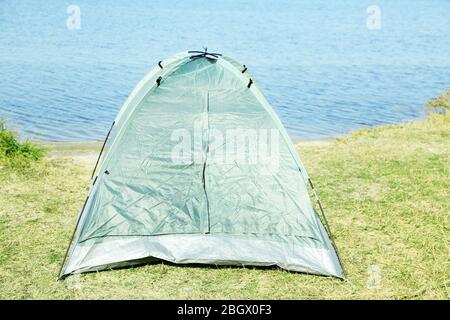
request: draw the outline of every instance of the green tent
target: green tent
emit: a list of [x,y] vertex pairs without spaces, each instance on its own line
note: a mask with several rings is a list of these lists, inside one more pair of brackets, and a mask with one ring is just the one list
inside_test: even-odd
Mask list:
[[313,207],[308,192],[310,186],[316,197],[313,186],[283,126],[244,66],[224,55],[209,53],[205,51],[184,52],[160,62],[136,87],[120,110],[105,141],[104,150],[95,169],[89,194],[79,216],[73,237],[62,266],[60,276],[162,260],[180,264],[196,263],[222,265],[278,266],[288,270],[343,278],[343,270],[324,216],[320,217]]

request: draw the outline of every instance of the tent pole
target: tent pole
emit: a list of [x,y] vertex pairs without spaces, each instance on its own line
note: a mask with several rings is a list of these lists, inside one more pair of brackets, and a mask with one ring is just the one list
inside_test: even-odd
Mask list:
[[102,154],[105,147],[107,141],[114,125],[115,123],[115,121],[114,120],[109,130],[103,143],[102,147],[95,165],[94,169],[92,173],[91,179],[93,178],[100,160]]
[[[67,249],[62,263],[58,274],[58,280],[64,279],[63,278],[61,274],[64,266],[71,246],[79,223],[81,219],[81,217],[86,205],[89,198],[89,194],[85,201],[81,211],[79,214],[76,225],[73,232]],[[114,125],[115,125],[115,121],[114,120],[106,136],[101,149],[97,160],[94,169],[92,173],[91,180],[93,179],[95,173],[100,160],[101,156],[103,152],[107,141]],[[96,179],[95,179],[92,185],[94,185],[96,181]]]
[[319,197],[313,184],[311,179],[309,178],[308,177],[308,181],[315,197],[318,205],[321,212],[321,214],[325,223],[325,227],[328,234],[330,238],[330,240],[335,251],[340,264],[343,272],[344,278],[346,278],[346,271],[340,256],[339,251],[335,243],[333,234],[332,233],[325,214]]
[[89,198],[89,195],[88,195],[80,212],[77,220],[76,225],[73,232],[68,246],[63,260],[60,268],[58,274],[58,279],[56,280],[60,280],[63,279],[62,274],[63,268],[65,264],[67,257],[73,241],[74,237],[80,221],[81,219],[82,214],[85,208]]

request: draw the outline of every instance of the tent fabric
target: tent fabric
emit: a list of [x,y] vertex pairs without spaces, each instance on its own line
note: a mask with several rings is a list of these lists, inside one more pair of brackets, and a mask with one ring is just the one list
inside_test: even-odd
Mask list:
[[[62,275],[104,269],[160,259],[175,263],[200,263],[226,265],[278,266],[288,270],[339,277],[343,278],[342,268],[331,241],[312,205],[308,192],[308,175],[282,124],[245,68],[227,56],[194,56],[188,52],[183,52],[161,62],[135,88],[117,115],[85,204],[79,215],[77,226]],[[232,143],[240,139],[245,148],[238,148]]]

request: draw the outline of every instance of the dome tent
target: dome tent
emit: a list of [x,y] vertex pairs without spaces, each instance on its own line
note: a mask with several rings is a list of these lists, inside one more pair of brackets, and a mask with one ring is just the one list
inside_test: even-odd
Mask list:
[[183,264],[192,263],[227,265],[277,266],[289,270],[344,278],[343,271],[325,216],[321,219],[314,209],[308,193],[308,186],[314,188],[308,175],[283,126],[244,66],[224,55],[209,52],[186,51],[160,62],[135,88],[119,112],[106,139],[94,173],[88,196],[79,215],[73,236],[60,271],[60,278],[75,273],[94,271],[160,260]]

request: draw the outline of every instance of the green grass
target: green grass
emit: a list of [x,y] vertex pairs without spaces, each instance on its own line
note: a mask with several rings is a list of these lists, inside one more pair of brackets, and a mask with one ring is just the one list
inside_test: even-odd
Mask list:
[[[333,142],[299,147],[301,156],[318,190],[348,274],[348,281],[289,272],[277,269],[197,267],[160,264],[69,277],[64,281],[56,281],[57,273],[73,229],[76,217],[86,195],[94,157],[88,161],[83,156],[99,149],[99,144],[84,146],[51,145],[52,150],[47,160],[32,162],[26,175],[10,167],[0,168],[0,299],[130,298],[185,299],[193,298],[238,299],[349,299],[448,299],[450,280],[449,247],[450,189],[450,115],[432,115],[427,120],[400,125],[361,130]],[[378,287],[368,287],[369,269],[379,267],[381,279]]]
[[428,101],[426,105],[425,106],[426,111],[430,114],[441,113],[445,114],[450,112],[450,89],[447,89],[443,94],[439,96]]
[[30,163],[41,160],[45,154],[46,150],[44,147],[35,145],[28,140],[21,142],[13,132],[7,129],[4,121],[0,119],[0,164],[5,167],[14,168],[16,171],[25,170],[29,167]]

